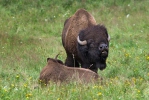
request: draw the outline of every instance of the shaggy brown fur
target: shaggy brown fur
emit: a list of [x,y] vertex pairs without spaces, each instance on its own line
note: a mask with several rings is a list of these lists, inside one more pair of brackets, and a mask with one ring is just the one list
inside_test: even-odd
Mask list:
[[77,45],[77,39],[76,39],[80,31],[86,29],[86,28],[91,26],[96,25],[96,21],[92,15],[85,10],[84,9],[81,9],[77,10],[75,14],[66,20],[64,24],[64,28],[62,34],[62,39],[64,47],[66,50],[67,51],[72,52],[70,53],[76,54],[77,48],[76,49]]
[[49,82],[50,81],[57,82],[55,83],[60,82],[68,82],[73,81],[86,83],[90,82],[94,82],[98,80],[99,77],[98,74],[88,69],[80,68],[68,67],[64,65],[62,61],[56,59],[48,58],[47,59],[47,64],[42,70],[40,74],[39,80],[43,82],[47,85]]

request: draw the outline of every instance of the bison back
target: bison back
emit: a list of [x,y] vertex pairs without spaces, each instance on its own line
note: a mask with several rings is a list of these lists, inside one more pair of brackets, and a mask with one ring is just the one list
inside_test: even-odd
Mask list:
[[64,47],[66,51],[74,54],[75,54],[77,50],[76,46],[77,48],[77,37],[80,31],[86,29],[88,27],[93,26],[91,25],[96,25],[96,22],[93,16],[85,10],[84,9],[80,9],[76,11],[76,13],[65,21],[63,30],[62,35],[62,42]]

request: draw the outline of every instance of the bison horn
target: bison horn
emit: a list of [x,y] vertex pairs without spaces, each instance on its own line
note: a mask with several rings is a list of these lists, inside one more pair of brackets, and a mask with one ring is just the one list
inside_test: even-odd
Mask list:
[[56,61],[57,59],[57,58],[60,54],[62,51],[60,51],[55,57]]
[[82,41],[78,38],[80,37],[78,35],[77,40],[80,45],[86,45],[87,43],[87,41],[86,40]]
[[108,41],[110,41],[110,35],[108,33]]

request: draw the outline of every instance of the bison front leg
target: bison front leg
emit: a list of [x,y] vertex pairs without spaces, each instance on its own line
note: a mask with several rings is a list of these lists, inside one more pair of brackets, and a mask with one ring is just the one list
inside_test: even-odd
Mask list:
[[84,68],[90,69],[91,70],[95,72],[96,74],[98,71],[98,67],[97,69],[96,64],[85,63],[81,63],[81,67]]
[[96,65],[93,64],[93,65],[88,68],[96,73],[98,72],[98,67],[97,69]]
[[79,67],[79,63],[78,62],[73,56],[71,53],[67,53],[67,57],[65,63],[66,66],[73,67]]

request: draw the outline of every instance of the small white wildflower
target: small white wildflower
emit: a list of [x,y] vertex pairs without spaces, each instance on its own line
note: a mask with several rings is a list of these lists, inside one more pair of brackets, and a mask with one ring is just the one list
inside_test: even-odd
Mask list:
[[18,88],[14,87],[16,88],[13,90],[18,91]]
[[128,8],[130,5],[131,4],[128,4]]
[[132,25],[135,26],[135,24]]
[[8,87],[6,86],[3,87],[4,89],[8,89]]
[[142,29],[141,32],[142,33],[143,33]]
[[54,18],[56,17],[54,16],[53,16]]
[[68,14],[66,13],[62,16],[64,17]]
[[131,14],[127,14],[126,18],[128,18],[130,15]]
[[69,11],[68,11],[62,16],[64,17],[68,15],[69,13]]
[[14,19],[16,17],[11,17]]
[[2,48],[4,48],[3,46]]
[[49,19],[45,19],[46,23],[48,20]]

